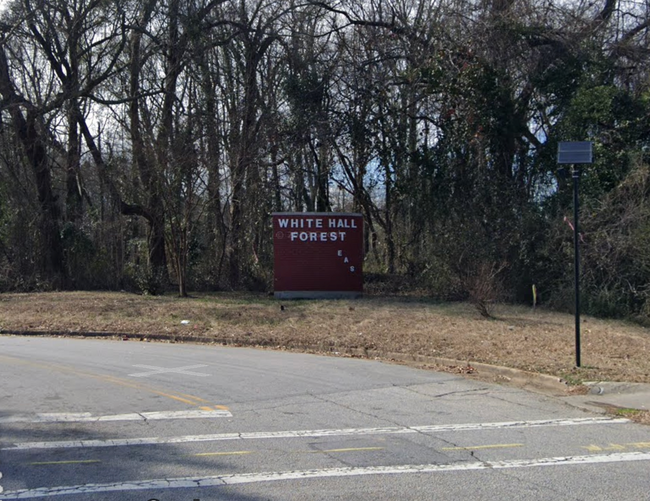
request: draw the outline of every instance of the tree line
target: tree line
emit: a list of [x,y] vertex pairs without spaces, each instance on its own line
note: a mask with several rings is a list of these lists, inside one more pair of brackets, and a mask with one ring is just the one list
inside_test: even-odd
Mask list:
[[558,141],[593,140],[595,163],[582,168],[583,271],[587,308],[597,314],[650,317],[650,97],[649,46],[650,4],[644,0],[347,0],[12,0],[0,16],[0,290],[85,289],[129,289],[156,294],[174,285],[182,296],[190,290],[265,289],[272,287],[272,211],[361,212],[365,219],[365,268],[372,288],[392,292],[407,285],[444,299],[531,301],[533,283],[542,301],[564,309],[572,305],[572,182],[561,175],[555,158]]

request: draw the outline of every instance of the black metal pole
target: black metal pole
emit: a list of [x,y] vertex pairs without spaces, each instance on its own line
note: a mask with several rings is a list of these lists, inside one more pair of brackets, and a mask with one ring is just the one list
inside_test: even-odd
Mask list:
[[580,267],[579,244],[579,198],[578,194],[580,170],[574,166],[572,174],[574,194],[574,260],[575,282],[575,334],[576,356],[576,367],[580,368],[581,364],[580,329]]

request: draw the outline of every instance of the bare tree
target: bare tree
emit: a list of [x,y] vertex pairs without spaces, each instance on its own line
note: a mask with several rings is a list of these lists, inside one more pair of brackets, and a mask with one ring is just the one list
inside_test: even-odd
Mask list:
[[[38,198],[39,210],[40,245],[42,260],[38,267],[40,272],[56,286],[63,285],[65,277],[65,267],[63,249],[60,235],[61,215],[52,183],[52,164],[48,151],[47,132],[44,132],[41,110],[16,88],[14,74],[9,64],[7,55],[8,45],[6,37],[8,33],[4,31],[0,40],[0,94],[2,98],[2,109],[9,114],[16,138],[22,148],[22,152],[33,176]],[[13,68],[13,71],[20,71],[20,68]]]

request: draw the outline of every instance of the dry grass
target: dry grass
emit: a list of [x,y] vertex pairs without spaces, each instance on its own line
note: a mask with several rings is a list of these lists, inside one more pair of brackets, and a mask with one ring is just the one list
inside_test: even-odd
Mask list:
[[91,333],[127,334],[131,339],[145,339],[161,335],[218,343],[259,346],[322,353],[390,358],[393,353],[438,357],[500,365],[563,377],[572,384],[587,380],[606,380],[650,383],[650,330],[630,323],[584,318],[582,329],[582,368],[575,369],[574,320],[572,316],[543,310],[512,306],[498,306],[495,319],[483,319],[471,305],[461,303],[439,304],[417,299],[368,297],[360,300],[280,302],[268,296],[247,294],[211,294],[188,299],[142,296],[124,293],[72,292],[68,293],[0,294],[0,329],[6,332]]
[[623,417],[635,422],[646,425],[650,425],[650,411],[639,410],[635,409],[613,407],[609,407],[606,409],[608,413],[619,417]]

